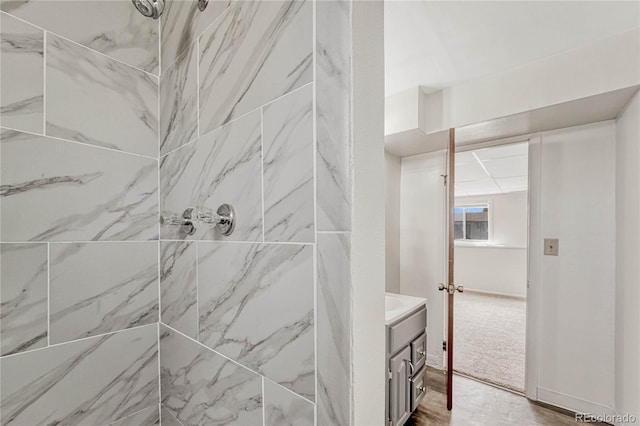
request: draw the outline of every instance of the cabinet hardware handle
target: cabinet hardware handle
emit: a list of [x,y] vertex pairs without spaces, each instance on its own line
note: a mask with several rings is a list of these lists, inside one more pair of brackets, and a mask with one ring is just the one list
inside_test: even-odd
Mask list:
[[415,367],[414,366],[410,360],[405,360],[408,364],[410,368],[410,376],[413,376],[415,371]]
[[423,385],[419,386],[417,386],[416,388],[420,393],[421,391],[421,393],[426,391],[426,387]]

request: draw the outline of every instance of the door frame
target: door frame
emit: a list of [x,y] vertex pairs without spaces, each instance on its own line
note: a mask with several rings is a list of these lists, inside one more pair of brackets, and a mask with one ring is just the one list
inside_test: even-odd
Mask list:
[[[456,147],[455,153],[485,148],[525,142],[528,144],[528,174],[527,261],[527,290],[525,336],[525,395],[528,399],[537,400],[539,361],[538,341],[539,319],[539,286],[540,266],[539,257],[531,255],[542,250],[540,232],[540,216],[541,148],[541,134],[536,133],[469,144]],[[446,334],[447,321],[445,317],[444,325]],[[448,264],[448,256],[446,256],[445,269]],[[445,366],[448,367],[445,356]],[[445,298],[444,303],[448,303]]]

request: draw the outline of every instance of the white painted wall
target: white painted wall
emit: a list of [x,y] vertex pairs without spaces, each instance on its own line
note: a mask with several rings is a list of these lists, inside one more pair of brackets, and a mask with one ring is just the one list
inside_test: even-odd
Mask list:
[[400,200],[401,178],[401,159],[385,151],[385,241],[386,291],[396,293],[400,292]]
[[640,51],[639,47],[640,29],[636,28],[593,43],[482,78],[469,81],[426,95],[426,102],[430,104],[424,110],[432,112],[425,117],[427,133],[480,122],[536,109],[640,84]]
[[413,129],[419,129],[424,131],[425,125],[424,99],[425,95],[423,91],[420,87],[414,87],[395,94],[385,98],[385,135],[404,132]]
[[490,203],[491,228],[490,245],[480,245],[472,243],[455,242],[455,269],[454,273],[456,284],[463,285],[466,289],[520,297],[526,297],[527,265],[528,197],[527,190],[503,194],[495,194],[483,196],[461,197],[456,197],[456,204],[461,205],[479,203]]
[[517,297],[526,297],[527,291],[526,285],[527,279],[527,250],[523,248],[470,247],[457,247],[455,249],[455,260],[454,275],[456,284],[464,286],[465,290],[470,290]]
[[443,293],[437,290],[437,284],[445,282],[445,245],[446,229],[445,208],[446,194],[441,175],[446,174],[446,151],[437,152],[402,158],[400,242],[400,293],[427,298],[427,340],[428,364],[443,368],[443,357],[442,346],[445,315]]
[[352,68],[353,190],[351,256],[352,296],[352,358],[353,400],[352,425],[376,425],[384,423],[385,409],[385,307],[384,303],[385,275],[385,255],[384,240],[385,236],[384,165],[384,78],[383,1],[351,2],[352,46]]
[[637,93],[616,122],[616,303],[616,334],[615,338],[616,358],[616,409],[619,414],[629,413],[640,420],[640,235],[640,223],[639,219],[640,203],[640,93]]
[[532,157],[531,161],[540,163],[531,169],[540,170],[539,176],[530,175],[530,179],[539,179],[533,187],[539,188],[539,198],[531,197],[540,204],[531,206],[532,221],[532,236],[559,238],[559,256],[542,256],[541,244],[532,245],[532,265],[539,265],[539,270],[532,277],[531,286],[537,288],[538,323],[537,346],[539,365],[537,388],[537,398],[543,401],[579,412],[612,413],[614,404],[615,248],[615,123],[610,121],[545,133],[541,135],[540,155]]

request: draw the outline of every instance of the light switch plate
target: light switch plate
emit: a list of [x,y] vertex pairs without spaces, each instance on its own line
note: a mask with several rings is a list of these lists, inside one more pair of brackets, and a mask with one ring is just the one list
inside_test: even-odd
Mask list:
[[544,241],[544,255],[557,256],[559,255],[559,239],[555,238],[545,238]]

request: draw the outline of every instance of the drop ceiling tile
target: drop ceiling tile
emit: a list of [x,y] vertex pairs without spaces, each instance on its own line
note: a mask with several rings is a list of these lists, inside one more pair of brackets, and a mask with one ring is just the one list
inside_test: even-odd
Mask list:
[[456,165],[455,172],[455,182],[463,182],[483,180],[490,178],[476,160],[472,163],[468,163],[464,164]]
[[528,156],[518,156],[516,157],[502,158],[483,161],[484,165],[490,174],[495,178],[504,178],[509,177],[524,176],[528,175]]
[[457,184],[461,191],[467,192],[467,195],[480,195],[502,193],[501,189],[495,184],[493,180],[484,180],[480,181],[465,182]]
[[459,185],[455,185],[455,197],[467,196],[468,194],[465,192],[467,191],[462,190]]
[[506,178],[496,179],[497,185],[501,188],[503,192],[509,192],[524,191],[528,190],[528,176],[519,176],[517,177],[512,177]]
[[493,147],[486,148],[475,151],[478,156],[481,160],[485,160],[502,158],[518,156],[524,156],[528,155],[528,143],[520,143],[501,146]]
[[455,155],[455,162],[456,166],[458,165],[471,163],[475,163],[476,161],[475,157],[473,155],[473,151],[467,151],[463,152],[456,152]]

